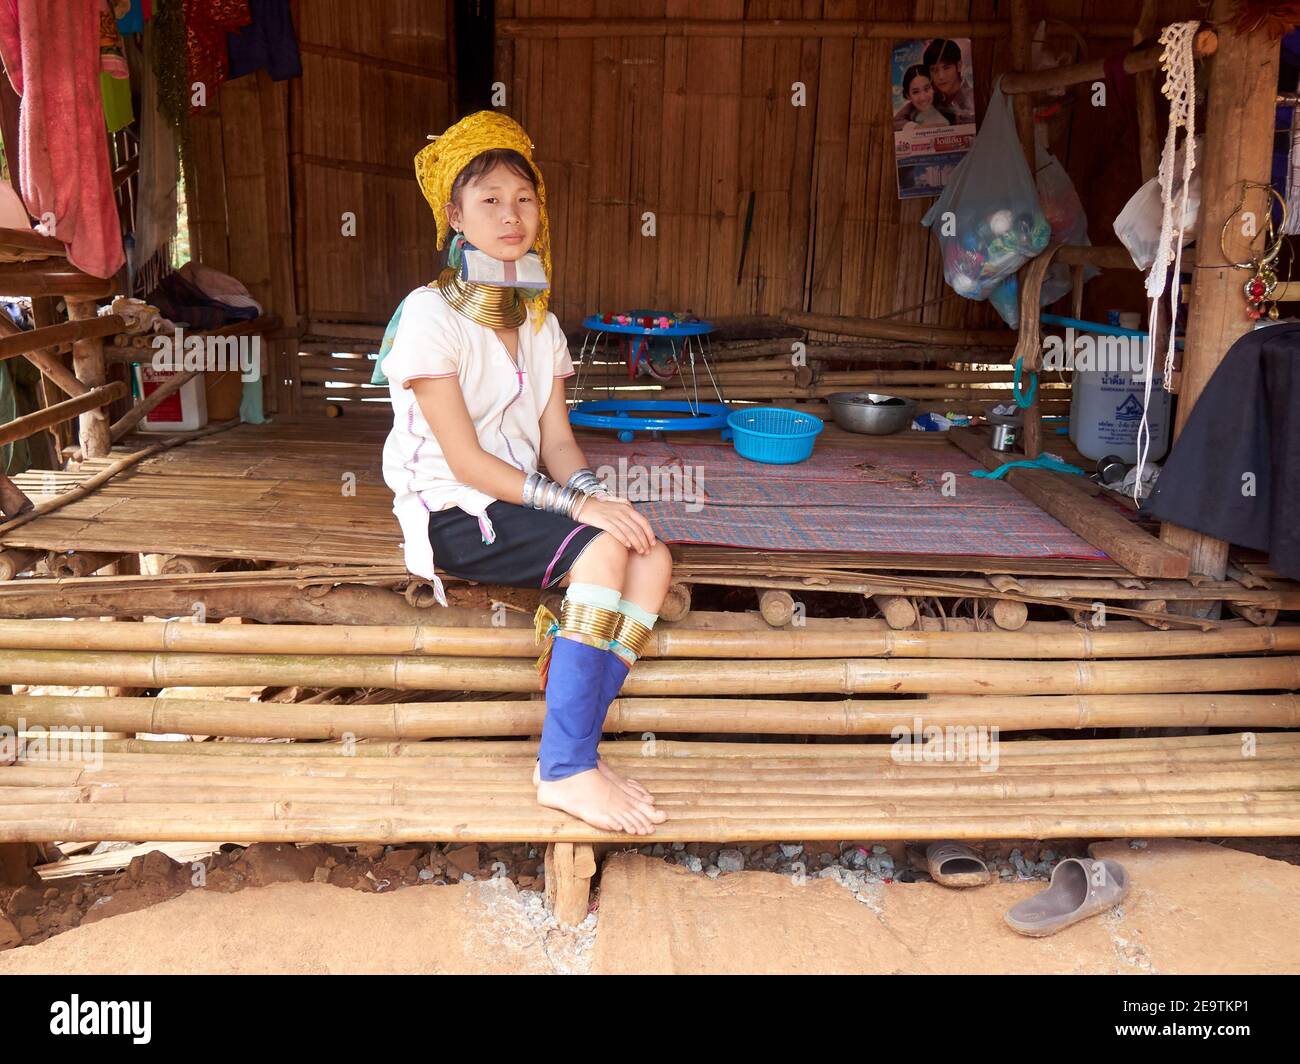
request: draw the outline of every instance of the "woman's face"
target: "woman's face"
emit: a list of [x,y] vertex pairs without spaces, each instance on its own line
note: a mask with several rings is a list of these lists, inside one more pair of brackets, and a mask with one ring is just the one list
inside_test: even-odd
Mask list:
[[946,95],[956,94],[961,88],[960,69],[958,65],[941,60],[930,66],[930,73],[934,88]]
[[504,165],[500,164],[465,186],[460,195],[460,205],[449,204],[447,208],[448,219],[454,228],[460,228],[469,242],[489,255],[504,261],[516,261],[530,250],[536,238],[540,224],[540,215],[536,192],[532,183]]
[[934,91],[930,79],[924,76],[918,75],[911,82],[908,89],[908,98],[918,112],[931,108],[934,96]]

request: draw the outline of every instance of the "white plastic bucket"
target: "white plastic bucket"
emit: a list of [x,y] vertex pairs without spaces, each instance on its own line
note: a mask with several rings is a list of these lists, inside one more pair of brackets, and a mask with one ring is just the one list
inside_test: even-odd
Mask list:
[[[1141,424],[1146,383],[1140,364],[1110,365],[1098,369],[1082,368],[1082,355],[1073,373],[1070,415],[1070,439],[1084,456],[1094,460],[1113,455],[1129,463],[1136,463],[1138,456],[1138,432]],[[1160,461],[1168,451],[1171,397],[1164,389],[1158,371],[1152,383],[1147,418],[1150,441],[1148,461]],[[1129,329],[1138,329],[1140,316],[1125,314],[1120,317],[1120,326]]]

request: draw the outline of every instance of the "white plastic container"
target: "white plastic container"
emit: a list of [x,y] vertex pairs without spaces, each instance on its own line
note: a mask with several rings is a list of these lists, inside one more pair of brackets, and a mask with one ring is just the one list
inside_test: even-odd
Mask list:
[[[1138,457],[1137,439],[1142,417],[1145,382],[1137,368],[1108,367],[1101,369],[1078,369],[1074,370],[1070,414],[1070,438],[1080,452],[1095,461],[1111,455],[1134,464]],[[1162,385],[1156,368],[1146,415],[1150,438],[1149,461],[1160,461],[1168,451],[1171,398]],[[1121,326],[1133,329],[1140,328],[1140,316],[1125,314],[1120,319]]]
[[[139,430],[149,432],[190,431],[205,427],[208,421],[203,373],[198,374],[176,392],[166,398],[140,422]],[[134,365],[139,396],[146,398],[169,380],[177,376],[178,372],[154,369],[148,362]]]

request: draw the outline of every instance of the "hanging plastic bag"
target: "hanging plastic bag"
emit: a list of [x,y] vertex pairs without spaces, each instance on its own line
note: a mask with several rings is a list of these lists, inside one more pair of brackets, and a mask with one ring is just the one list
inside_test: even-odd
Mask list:
[[[1121,243],[1128,249],[1135,265],[1140,270],[1145,271],[1153,264],[1160,241],[1163,210],[1158,176],[1143,184],[1125,205],[1114,221],[1114,230]],[[1199,168],[1193,174],[1188,192],[1188,202],[1183,221],[1184,247],[1195,240],[1199,210],[1201,180]],[[1181,201],[1184,148],[1178,149],[1173,166],[1174,181],[1172,196],[1175,205]],[[1196,137],[1195,160],[1203,159],[1203,138]]]
[[[1040,206],[1051,228],[1051,241],[1074,245],[1089,245],[1087,217],[1083,205],[1067,172],[1058,159],[1041,144],[1037,142],[1035,183]],[[990,302],[1009,327],[1019,328],[1019,292],[1016,276],[1004,280],[990,296]],[[1040,306],[1047,306],[1069,293],[1073,286],[1070,267],[1056,262],[1049,269],[1041,286]],[[1089,266],[1084,273],[1085,282],[1101,271]]]
[[953,171],[943,192],[921,221],[934,232],[943,256],[945,281],[960,295],[975,300],[986,299],[1000,283],[1047,246],[1051,229],[1039,205],[1038,196],[1017,135],[1010,101],[995,87],[984,121],[968,154]]

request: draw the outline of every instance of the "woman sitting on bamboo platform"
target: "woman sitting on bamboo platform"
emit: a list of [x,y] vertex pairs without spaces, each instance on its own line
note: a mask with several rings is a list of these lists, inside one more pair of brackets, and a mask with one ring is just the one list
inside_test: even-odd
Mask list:
[[666,817],[643,786],[614,772],[597,754],[604,719],[633,662],[644,650],[670,583],[671,553],[631,504],[610,494],[588,466],[569,424],[564,379],[575,373],[565,337],[547,302],[551,268],[544,182],[532,159],[533,145],[520,125],[500,113],[484,110],[462,119],[416,155],[416,177],[435,214],[440,250],[454,228],[447,265],[436,281],[409,294],[393,316],[381,348],[376,380],[388,379],[395,419],[382,456],[385,481],[394,492],[408,570],[431,581],[439,603],[448,604],[433,561],[449,574],[489,584],[567,589],[559,621],[539,607],[536,626],[548,641],[538,664],[547,698],[535,779],[538,801],[606,830],[649,835]]

